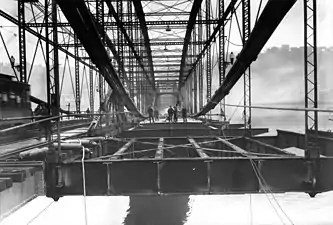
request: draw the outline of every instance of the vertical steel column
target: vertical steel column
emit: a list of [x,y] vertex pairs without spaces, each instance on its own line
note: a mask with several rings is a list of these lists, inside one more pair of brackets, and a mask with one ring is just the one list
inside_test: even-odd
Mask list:
[[[304,62],[305,90],[305,108],[317,108],[318,106],[317,74],[317,39],[316,4],[316,0],[304,0]],[[306,133],[305,137],[305,141],[306,157],[311,158],[318,157],[318,151],[313,151],[316,147],[318,135],[318,112],[313,112],[305,111],[305,129]]]
[[193,107],[194,103],[193,102],[194,98],[193,97],[193,86],[194,76],[193,74],[191,78],[190,76],[190,88],[189,95],[190,103],[190,107],[189,111],[190,109],[191,115],[193,112]]
[[[48,104],[51,110],[51,114],[49,110],[49,113],[52,117],[59,116],[60,103],[59,80],[59,65],[58,44],[57,21],[57,7],[56,0],[45,0],[45,15],[46,27],[45,32],[46,56],[47,92],[47,96]],[[53,168],[48,166],[48,163],[46,163],[45,169],[46,177],[45,175],[46,196],[58,199],[57,188],[60,187],[63,181],[63,178],[60,166]],[[45,131],[47,133],[47,137],[49,146],[49,150],[46,158],[46,162],[60,163],[61,157],[61,147],[59,118],[57,118],[55,124],[57,128],[57,141],[58,146],[56,151],[52,142],[52,126],[51,122],[44,125],[48,126]],[[49,25],[50,18],[52,26]],[[54,41],[51,46],[50,41]]]
[[[206,70],[207,78],[206,76],[207,84],[207,103],[211,98],[211,60],[211,49],[210,45],[208,45],[207,50],[207,59],[206,63],[207,67]],[[211,10],[211,0],[206,0],[206,21],[208,21],[210,20]],[[208,40],[210,36],[211,31],[210,26],[211,26],[210,23],[207,23],[206,28],[206,40]]]
[[[134,65],[133,60],[133,52],[129,52],[131,51],[129,48],[128,52],[129,68],[129,73],[130,89],[130,96],[133,100],[134,98],[134,94],[135,86],[135,81],[133,78],[133,69]],[[132,3],[133,2],[129,1],[127,3],[128,9],[128,13],[127,11],[128,17],[128,21],[130,25],[133,21],[132,16]],[[128,28],[129,33],[129,37],[133,42],[133,31],[134,27],[133,27],[129,29]]]
[[[200,111],[203,106],[203,61],[201,56],[199,64],[199,105]],[[201,44],[202,40],[203,26],[201,22],[202,20],[202,9],[200,9],[198,13],[198,20],[200,21],[198,27],[198,40]],[[200,43],[199,48],[199,54],[202,50],[202,46]]]
[[[45,36],[46,50],[47,54],[46,61],[46,66],[47,72],[46,70],[47,80],[47,99],[50,109],[53,106],[60,106],[59,97],[59,68],[58,49],[57,44],[58,46],[57,21],[57,15],[56,0],[50,0],[50,4],[48,0],[45,0],[45,21],[49,21],[49,17],[51,14],[52,27],[49,26],[49,23],[46,23]],[[52,114],[54,116],[59,113],[59,107],[53,111]],[[51,39],[54,43],[52,46],[50,43]]]
[[[48,21],[49,21],[49,0],[45,0],[45,14],[44,12],[45,19],[44,17],[45,25],[45,50],[48,56],[49,56],[50,50],[50,40],[49,33],[50,29]],[[47,96],[47,102],[50,106],[51,100],[51,85],[52,87],[51,80],[50,59],[50,57],[46,57],[46,63],[45,61],[46,71],[46,79],[47,81],[46,86]],[[52,27],[51,28],[52,30]]]
[[26,63],[26,47],[25,28],[25,7],[24,0],[18,0],[18,15],[19,43],[19,66],[20,78],[20,82],[24,82],[25,83],[27,82]]
[[75,64],[75,94],[76,112],[79,113],[80,113],[81,98],[80,93],[81,93],[80,88],[80,74],[79,57],[79,41],[76,34],[74,34],[74,46]]
[[60,99],[59,72],[59,60],[58,45],[58,41],[57,22],[58,24],[57,17],[57,5],[56,0],[52,0],[52,16],[53,36],[53,40],[54,44],[53,51],[54,69],[53,67],[54,75],[54,97],[55,95],[52,110],[52,116],[59,116],[60,103]]
[[[137,103],[137,107],[141,112],[141,83],[139,71],[140,71],[140,67],[136,59],[136,71],[135,75],[136,85],[137,83],[136,88]],[[135,22],[136,22],[134,26],[135,32],[135,43],[137,43],[137,51],[140,57],[142,56],[140,41],[139,34],[139,28],[138,19],[136,15],[135,18]]]
[[[221,86],[225,78],[225,67],[226,63],[225,54],[225,29],[224,25],[222,25],[219,32],[219,86]],[[224,0],[220,0],[219,3],[219,16],[220,20],[223,16],[224,12]],[[224,115],[224,119],[226,119],[225,114],[225,98],[223,98],[220,104],[220,110]]]
[[[118,65],[118,71],[119,77],[124,86],[125,86],[124,75],[122,69],[123,65],[123,36],[121,31],[119,27],[117,26],[118,44],[118,52],[120,59],[120,65]],[[119,20],[122,24],[123,20],[123,2],[122,0],[118,0],[117,3],[117,11],[119,19]]]
[[[196,113],[197,113],[198,109],[198,102],[197,98],[198,90],[197,91],[198,86],[197,81],[198,83],[198,74],[197,65],[194,69],[193,78],[193,90],[194,88],[193,96],[194,106],[193,104],[194,109],[193,112]],[[195,44],[197,40],[197,36],[196,27],[194,27],[193,32],[193,40]],[[194,45],[193,48],[192,55],[196,55],[198,45]],[[191,57],[191,61],[193,65],[194,62],[194,57]]]
[[[102,32],[101,36],[103,44],[105,44],[105,35],[104,16],[104,0],[96,0],[96,17],[97,21],[101,26],[102,28]],[[104,98],[104,86],[103,77],[101,73],[99,73],[99,92],[100,110],[101,110],[103,104]]]
[[[244,119],[244,129],[251,129],[251,77],[251,72],[250,67],[245,71],[244,76],[244,109],[243,113]],[[243,38],[242,36],[243,46],[244,46],[248,40],[251,30],[250,22],[251,18],[250,13],[250,0],[242,0],[242,18]]]
[[94,77],[93,64],[90,60],[89,75],[89,84],[90,94],[89,99],[90,105],[90,109],[93,114],[94,110]]

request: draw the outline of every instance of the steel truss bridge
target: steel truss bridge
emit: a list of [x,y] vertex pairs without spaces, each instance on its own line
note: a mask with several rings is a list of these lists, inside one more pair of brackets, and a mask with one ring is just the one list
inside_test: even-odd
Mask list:
[[[35,37],[37,41],[32,62],[33,66],[36,55],[40,54],[46,69],[45,74],[47,95],[44,100],[32,95],[31,100],[37,104],[46,103],[49,109],[49,119],[53,124],[52,132],[45,141],[30,145],[22,144],[18,148],[3,144],[0,153],[0,191],[12,188],[13,182],[40,189],[27,195],[33,196],[43,193],[55,199],[68,195],[146,195],[252,193],[269,191],[276,192],[298,191],[308,193],[312,196],[333,189],[333,162],[332,153],[333,135],[318,130],[318,116],[316,0],[304,0],[304,24],[305,134],[296,133],[279,130],[277,136],[256,136],[269,130],[264,128],[252,128],[251,123],[251,66],[273,33],[297,1],[293,0],[269,0],[256,6],[251,0],[182,0],[134,1],[118,0],[17,0],[17,16],[0,8],[0,15],[18,28],[19,66],[17,71],[13,68],[18,81],[29,83],[34,75],[28,65],[28,37]],[[234,124],[216,121],[202,117],[216,107],[225,112],[225,98],[241,78],[244,84],[244,124]],[[161,110],[178,102],[186,106],[192,118],[191,122],[174,124],[165,123],[145,124],[148,106],[153,106]],[[74,67],[73,95],[75,99],[75,113],[65,109],[61,99],[61,93],[66,74],[70,73],[71,67]],[[230,28],[232,23],[237,24],[242,48],[232,65],[229,59]],[[82,115],[82,101],[84,78],[87,84],[90,114]],[[31,123],[0,131],[4,141],[18,130],[30,129]],[[71,125],[83,130],[72,135],[63,136]],[[218,87],[213,94],[214,67],[218,72]]]

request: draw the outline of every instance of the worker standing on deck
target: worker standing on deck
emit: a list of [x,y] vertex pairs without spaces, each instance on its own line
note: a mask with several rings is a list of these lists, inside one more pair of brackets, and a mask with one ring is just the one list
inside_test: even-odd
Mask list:
[[153,115],[154,111],[152,107],[150,106],[148,109],[148,114],[150,123],[152,123],[153,122],[154,124],[154,116]]
[[10,58],[11,66],[14,67],[15,67],[15,60],[14,56],[11,56]]
[[171,106],[170,106],[167,112],[168,112],[168,119],[170,123],[171,123],[173,115],[173,110]]
[[174,116],[173,114],[174,118],[174,122],[176,123],[178,119],[178,111],[177,106],[178,105],[174,106],[173,112]]
[[230,61],[231,65],[233,65],[235,56],[234,55],[232,51],[230,54]]
[[183,107],[182,110],[182,114],[183,122],[186,123],[187,121],[187,112],[186,107]]
[[[45,138],[47,141],[48,136],[51,135],[52,131],[52,124],[50,120],[48,120],[39,123],[40,131],[43,131],[44,129]],[[49,116],[49,112],[47,106],[45,104],[41,104],[43,105],[37,107],[35,110],[35,115],[38,116],[42,116],[42,118],[37,120],[45,119]]]
[[154,111],[154,116],[156,121],[158,121],[159,117],[159,112],[156,108]]

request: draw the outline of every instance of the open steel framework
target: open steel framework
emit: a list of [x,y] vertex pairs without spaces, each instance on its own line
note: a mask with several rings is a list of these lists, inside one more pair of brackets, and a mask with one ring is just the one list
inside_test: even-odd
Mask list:
[[[0,15],[19,26],[19,43],[20,81],[27,82],[26,44],[25,36],[29,33],[37,37],[42,44],[38,44],[39,48],[48,48],[52,55],[52,59],[45,58],[47,66],[48,86],[53,87],[58,90],[57,86],[62,84],[60,70],[69,70],[72,64],[74,69],[74,91],[76,111],[81,111],[83,81],[89,73],[89,90],[90,108],[95,108],[95,96],[99,96],[99,102],[103,105],[105,101],[116,102],[115,98],[123,98],[117,104],[125,105],[129,110],[136,114],[140,113],[145,114],[148,106],[155,104],[153,100],[157,92],[172,88],[178,84],[179,93],[191,113],[197,113],[211,99],[213,70],[218,60],[220,83],[224,79],[228,60],[226,45],[226,40],[231,38],[225,34],[227,24],[231,23],[232,19],[241,16],[243,31],[245,40],[250,33],[249,21],[250,17],[250,2],[241,0],[234,0],[227,4],[223,1],[211,2],[211,0],[196,0],[192,2],[184,1],[124,1],[98,0],[94,1],[20,0],[18,4],[18,14],[17,18],[1,9]],[[94,54],[92,50],[100,40],[91,39],[88,44],[93,46],[90,50],[80,35],[79,19],[67,13],[70,7],[79,9],[82,17],[83,13],[88,18],[82,18],[85,22],[90,21],[85,26],[95,29],[93,36],[100,36],[101,41],[100,49],[104,48],[105,54],[103,63]],[[180,76],[172,85],[166,85],[173,70]],[[218,45],[218,57],[212,56],[212,49]],[[250,89],[246,88],[247,104],[250,104]],[[59,91],[53,91],[48,87],[48,97],[52,93],[59,96]],[[158,77],[159,70],[167,71],[164,77]],[[115,93],[112,98],[109,90],[107,86],[111,87]],[[247,121],[251,121],[250,113],[246,113]],[[65,64],[60,61],[65,54]],[[248,76],[246,83],[249,87],[250,80]],[[103,72],[106,63],[109,68]],[[59,79],[59,84],[51,79]],[[51,107],[51,98],[47,102]],[[93,75],[98,75],[97,82]],[[56,35],[50,37],[54,30]],[[99,93],[94,93],[95,87]],[[50,31],[47,35],[45,30]],[[225,111],[222,103],[221,108]]]
[[[36,49],[40,47],[45,60],[47,100],[50,115],[58,116],[61,110],[60,96],[62,80],[60,72],[60,59],[62,54],[64,61],[64,69],[70,70],[70,59],[74,60],[74,72],[75,82],[74,93],[77,113],[81,111],[82,79],[89,74],[89,101],[91,110],[95,111],[95,89],[97,85],[99,100],[98,107],[100,111],[123,111],[125,107],[138,117],[146,114],[148,106],[157,104],[164,92],[178,97],[197,118],[215,108],[222,100],[221,109],[225,111],[223,100],[240,78],[244,75],[244,126],[246,132],[251,126],[251,86],[250,66],[280,23],[294,5],[297,0],[269,0],[257,16],[254,24],[250,27],[250,17],[251,2],[247,0],[218,1],[215,5],[209,0],[179,1],[71,0],[19,0],[17,17],[0,9],[0,15],[18,26],[19,34],[19,82],[30,82],[27,65],[27,32],[38,38]],[[305,107],[318,107],[316,39],[316,1],[304,0],[305,90]],[[241,189],[238,185],[221,180],[214,176],[215,171],[223,168],[227,170],[235,165],[224,164],[224,159],[207,156],[195,139],[186,137],[199,158],[190,161],[188,171],[194,165],[201,169],[196,184],[176,193],[194,192],[199,193],[223,192],[218,188],[227,189],[234,193]],[[294,183],[290,180],[285,180],[282,173],[278,175],[282,183],[286,181],[294,190],[307,189],[309,193],[319,192],[331,188],[330,184],[319,183],[314,192],[313,186],[316,163],[312,161],[305,166],[303,160],[296,157],[270,159],[261,164],[261,158],[252,160],[256,166],[263,165],[263,171],[275,170],[274,166],[283,162],[288,170],[289,165],[295,163],[300,176],[308,176],[307,184]],[[172,167],[175,160],[169,160],[171,165],[162,171],[160,162],[163,140],[159,139],[157,159],[136,162],[125,166],[138,164],[155,174],[145,187],[139,187],[144,191],[148,188],[151,193],[168,192],[168,174],[173,173]],[[94,173],[104,173],[109,178],[100,183],[103,194],[121,193],[112,189],[114,175],[116,184],[123,188],[128,185],[117,179],[119,169],[123,163],[116,154],[109,159],[88,163]],[[318,112],[306,112],[306,132],[304,139],[307,159],[318,159]],[[240,34],[244,46],[232,66],[228,61],[228,53],[226,49],[227,27],[234,19],[239,26]],[[212,54],[214,46],[218,46],[219,89],[212,95],[212,85],[214,61]],[[72,171],[79,170],[79,163],[64,165],[63,169],[71,176]],[[240,160],[241,170],[230,170],[236,173],[248,171],[250,161]],[[217,139],[230,149],[244,155],[243,150],[225,141]],[[255,192],[260,190],[257,183],[248,183],[246,191]],[[323,167],[331,171],[330,159],[324,160]],[[70,187],[57,194],[67,194],[72,192]],[[121,153],[127,150],[134,140],[130,140]],[[319,172],[319,176],[323,180],[326,176]],[[33,98],[38,104],[43,101]],[[238,22],[240,13],[242,23]],[[211,158],[212,164],[205,158]],[[133,172],[128,166],[129,174]]]

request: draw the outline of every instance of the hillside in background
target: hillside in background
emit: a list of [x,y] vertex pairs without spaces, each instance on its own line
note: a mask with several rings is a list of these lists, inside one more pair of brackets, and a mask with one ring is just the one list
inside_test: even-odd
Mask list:
[[[251,66],[252,105],[276,106],[283,107],[304,107],[304,48],[295,48],[287,46],[269,48],[260,54],[255,62]],[[329,108],[333,106],[331,97],[333,93],[333,79],[330,75],[333,70],[333,48],[318,48],[318,83],[319,107],[324,108]],[[254,109],[252,111],[253,124],[258,126],[267,125],[271,126],[284,124],[288,126],[304,127],[304,113],[300,112],[263,110]],[[243,78],[241,78],[226,98],[227,103],[234,104],[239,104],[243,97]],[[238,109],[235,113],[235,107],[227,107],[226,112],[229,117],[234,114],[232,121],[237,122],[242,121],[242,109]],[[328,120],[329,114],[324,113],[320,115],[320,123],[322,126],[329,125]],[[217,83],[218,70],[214,70],[214,80],[213,85]],[[213,88],[214,92],[217,87],[216,84]],[[215,112],[219,111],[216,107]]]

